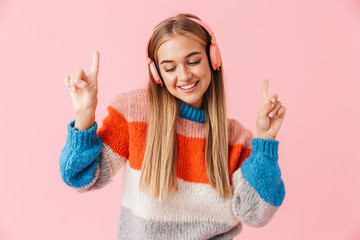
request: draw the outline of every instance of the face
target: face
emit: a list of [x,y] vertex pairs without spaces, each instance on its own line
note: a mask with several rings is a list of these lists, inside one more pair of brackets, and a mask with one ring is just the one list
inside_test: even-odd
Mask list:
[[203,100],[203,96],[209,85],[211,80],[211,72],[205,48],[198,42],[189,37],[178,34],[177,35],[164,43],[160,46],[157,53],[160,72],[163,79],[168,90],[172,95],[195,108],[200,108]]

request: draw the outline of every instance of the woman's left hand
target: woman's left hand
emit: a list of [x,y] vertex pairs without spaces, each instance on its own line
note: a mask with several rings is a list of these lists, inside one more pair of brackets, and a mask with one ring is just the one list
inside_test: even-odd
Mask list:
[[269,79],[264,79],[262,87],[262,96],[261,105],[259,109],[257,120],[257,138],[259,138],[275,140],[277,134],[282,124],[283,120],[285,116],[286,110],[285,106],[281,105],[281,101],[278,101],[278,94],[273,94],[270,101],[268,98],[268,91]]

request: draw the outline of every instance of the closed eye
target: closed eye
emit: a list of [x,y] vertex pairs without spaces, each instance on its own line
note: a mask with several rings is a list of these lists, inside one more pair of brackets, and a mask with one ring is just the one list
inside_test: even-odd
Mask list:
[[194,62],[189,62],[190,65],[195,65],[201,62],[200,61],[199,59],[198,61]]
[[172,69],[165,70],[165,72],[170,72],[174,70],[176,68],[172,68]]
[[[199,64],[201,60],[199,60],[194,62],[190,62],[187,64],[191,65],[194,65]],[[171,72],[175,70],[175,68],[173,68],[165,70],[165,72]]]

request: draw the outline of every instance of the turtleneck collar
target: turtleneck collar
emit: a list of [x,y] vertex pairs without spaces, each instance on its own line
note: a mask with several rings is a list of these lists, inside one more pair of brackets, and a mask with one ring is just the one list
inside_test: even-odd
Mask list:
[[193,121],[201,123],[204,123],[205,121],[205,113],[203,109],[198,109],[193,107],[178,99],[180,106],[180,114],[179,112],[180,117]]

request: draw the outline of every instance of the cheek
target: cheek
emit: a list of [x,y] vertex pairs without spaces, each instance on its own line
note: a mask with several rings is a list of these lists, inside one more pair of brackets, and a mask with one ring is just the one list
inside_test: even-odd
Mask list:
[[201,75],[203,77],[209,76],[211,75],[211,71],[208,61],[203,61],[201,65],[200,67],[199,65],[198,74],[199,75]]
[[211,71],[209,67],[210,66],[203,66],[205,67],[200,68],[197,75],[207,81],[210,81],[211,77]]
[[169,88],[173,88],[175,84],[175,77],[167,75],[164,76],[163,74],[163,79],[165,83],[165,85],[169,87]]

